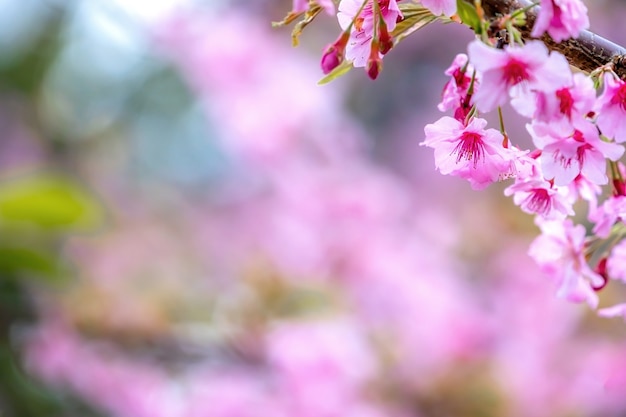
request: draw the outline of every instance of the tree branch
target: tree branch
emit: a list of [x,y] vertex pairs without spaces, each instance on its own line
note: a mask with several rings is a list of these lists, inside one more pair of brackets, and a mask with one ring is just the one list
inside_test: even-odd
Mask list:
[[[557,44],[548,35],[544,35],[541,39],[550,50],[557,51],[563,54],[571,65],[585,72],[589,72],[601,66],[612,63],[614,71],[622,79],[626,79],[626,49],[590,31],[583,31],[577,39],[570,39]],[[517,10],[528,6],[533,3],[527,0],[482,0],[482,4],[486,17],[493,20]],[[535,8],[526,12],[527,20],[527,25],[519,29],[524,39],[531,39],[531,32],[537,16]]]

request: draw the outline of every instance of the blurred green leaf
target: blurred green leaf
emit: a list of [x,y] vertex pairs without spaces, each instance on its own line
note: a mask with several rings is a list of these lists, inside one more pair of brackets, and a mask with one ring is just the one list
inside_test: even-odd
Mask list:
[[36,227],[42,229],[54,231],[83,231],[93,229],[101,223],[103,215],[100,205],[87,193],[75,184],[66,179],[56,176],[39,174],[41,175],[0,182],[0,224]]
[[469,26],[473,29],[476,34],[480,35],[482,32],[482,23],[480,18],[475,4],[472,4],[464,0],[457,0],[457,13],[463,23]]
[[26,275],[30,277],[44,278],[48,280],[56,281],[63,278],[66,274],[66,265],[61,262],[60,258],[41,251],[27,248],[13,247],[0,247],[0,273],[3,277],[10,276],[21,276]]
[[85,404],[60,390],[52,387],[48,387],[32,378],[19,366],[19,359],[13,349],[6,343],[0,343],[0,417],[7,417],[77,416],[86,417],[94,417],[99,415]]
[[346,74],[353,68],[352,61],[344,61],[318,82],[318,85],[324,85],[329,83],[337,78]]
[[49,7],[50,13],[40,24],[43,26],[39,36],[31,47],[21,56],[15,61],[6,66],[0,68],[0,86],[7,87],[12,90],[17,90],[30,95],[34,95],[39,89],[41,84],[58,53],[61,43],[61,33],[65,24],[64,7],[59,7],[55,8]]

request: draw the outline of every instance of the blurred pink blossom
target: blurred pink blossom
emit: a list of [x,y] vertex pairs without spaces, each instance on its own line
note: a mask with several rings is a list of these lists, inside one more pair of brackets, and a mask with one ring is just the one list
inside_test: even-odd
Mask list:
[[531,34],[534,38],[539,38],[546,32],[551,36],[554,41],[559,42],[571,38],[577,38],[581,31],[589,28],[589,19],[587,13],[587,8],[581,0],[541,0],[539,13]]
[[523,46],[513,47],[506,46],[501,50],[490,47],[476,39],[468,47],[468,53],[470,61],[481,75],[482,83],[475,93],[474,100],[479,110],[485,112],[491,111],[505,103],[509,94],[513,96],[535,89],[542,91],[556,90],[567,85],[571,77],[569,66],[564,56],[555,52],[548,54],[547,48],[542,42],[530,41]]

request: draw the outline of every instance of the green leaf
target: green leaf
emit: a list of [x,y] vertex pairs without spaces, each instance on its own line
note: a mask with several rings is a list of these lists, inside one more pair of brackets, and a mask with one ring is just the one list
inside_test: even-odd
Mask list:
[[477,35],[481,34],[482,28],[481,20],[475,5],[470,3],[465,0],[457,0],[457,13],[462,22],[472,28]]
[[408,36],[432,22],[441,18],[434,15],[427,9],[419,4],[411,3],[407,3],[405,4],[399,4],[400,9],[403,13],[404,19],[398,23],[390,35],[394,38],[394,45],[397,44]]
[[55,231],[83,231],[93,229],[101,223],[103,215],[99,204],[87,193],[75,184],[60,176],[39,174],[39,175],[0,182],[0,225],[7,226],[23,226]]
[[10,277],[16,277],[43,278],[49,281],[60,281],[67,275],[68,271],[67,265],[62,262],[59,257],[53,255],[40,250],[34,250],[30,248],[5,246],[0,246],[0,273],[3,278]]
[[344,61],[318,82],[318,85],[324,85],[329,83],[337,78],[346,74],[353,68],[352,61]]

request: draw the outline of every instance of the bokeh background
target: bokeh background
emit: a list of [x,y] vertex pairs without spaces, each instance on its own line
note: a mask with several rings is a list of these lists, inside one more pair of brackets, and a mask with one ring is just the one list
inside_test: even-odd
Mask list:
[[[502,193],[504,183],[476,193],[462,180],[440,176],[434,169],[431,150],[421,147],[424,125],[441,117],[436,108],[445,81],[444,70],[473,36],[461,25],[433,23],[406,40],[386,57],[384,71],[374,83],[359,69],[327,86],[318,86],[320,50],[338,35],[336,20],[323,14],[305,32],[297,49],[290,47],[290,28],[270,29],[270,22],[280,20],[291,7],[289,1],[0,0],[0,417],[496,417],[614,417],[626,415],[626,325],[619,320],[599,319],[585,307],[554,298],[554,285],[537,271],[525,251],[538,230]],[[625,45],[625,2],[595,0],[589,5],[593,30]],[[507,124],[512,141],[524,147],[527,140],[522,123],[509,116]],[[600,294],[603,306],[620,299],[620,287],[612,284]]]

